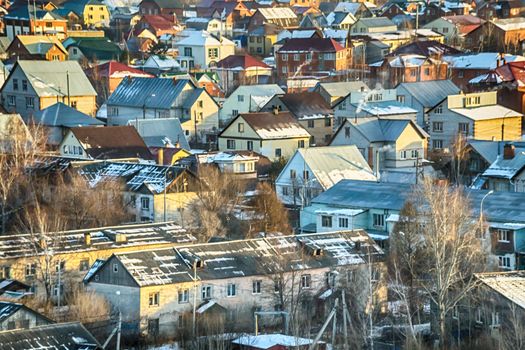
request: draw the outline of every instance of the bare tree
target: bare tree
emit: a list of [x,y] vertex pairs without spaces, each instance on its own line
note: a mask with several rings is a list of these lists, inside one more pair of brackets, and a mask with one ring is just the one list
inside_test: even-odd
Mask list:
[[256,187],[257,194],[254,200],[254,205],[255,217],[251,232],[253,234],[257,232],[280,232],[286,234],[291,232],[291,228],[288,219],[287,211],[279,200],[274,190],[270,184],[265,182],[261,182]]

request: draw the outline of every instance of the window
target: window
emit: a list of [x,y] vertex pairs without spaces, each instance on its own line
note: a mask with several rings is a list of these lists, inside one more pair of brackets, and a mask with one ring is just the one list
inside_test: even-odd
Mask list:
[[417,75],[417,69],[410,69],[410,74],[412,77],[416,77]]
[[464,135],[468,135],[469,129],[469,124],[467,123],[459,123],[458,128],[460,133]]
[[289,194],[288,189],[288,187],[287,186],[283,186],[282,189],[282,193],[285,197],[286,196]]
[[481,324],[483,323],[482,310],[480,307],[478,307],[475,312],[475,322],[479,324]]
[[13,79],[13,90],[15,90],[15,91],[19,89],[18,79]]
[[203,101],[201,100],[198,101],[198,106],[199,108],[203,108]]
[[348,228],[349,221],[348,218],[339,218],[339,227],[342,228]]
[[458,73],[458,78],[463,78],[464,76],[464,71],[462,70],[461,69]]
[[8,266],[2,266],[4,267],[0,267],[0,279],[7,279],[11,277],[10,274],[10,267]]
[[312,53],[310,52],[306,54],[306,60],[311,60],[312,58]]
[[256,280],[252,282],[252,293],[255,294],[260,294],[261,292],[261,287],[262,281],[260,280]]
[[321,218],[321,226],[324,227],[332,227],[332,216],[326,215],[322,215]]
[[509,237],[509,230],[499,229],[497,231],[498,238],[498,242],[510,242]]
[[281,288],[281,283],[282,285],[281,281],[277,281],[279,280],[275,281],[274,282],[274,292],[276,293],[280,292]]
[[235,149],[236,147],[235,140],[227,140],[227,149]]
[[481,103],[481,99],[480,96],[473,96],[469,97],[465,97],[464,99],[464,103],[466,107],[471,106],[478,105]]
[[291,179],[295,179],[296,177],[296,170],[292,169],[290,171],[290,177]]
[[309,274],[305,275],[302,275],[301,278],[301,288],[306,289],[311,288],[311,275]]
[[511,264],[510,257],[506,256],[499,256],[498,259],[499,267],[502,268],[510,268],[511,266]]
[[201,297],[204,301],[206,299],[210,299],[212,296],[212,287],[208,285],[209,286],[202,286],[201,291]]
[[443,109],[442,105],[437,106],[434,110],[434,113],[437,114],[441,114],[443,113]]
[[293,57],[294,62],[295,61],[299,61],[300,59],[300,55],[298,54],[294,54]]
[[186,47],[184,49],[184,56],[188,56],[189,57],[193,56],[192,53],[192,48]]
[[16,106],[16,97],[12,95],[8,95],[8,104],[11,106]]
[[448,32],[448,28],[447,27],[443,27],[442,30],[443,34],[449,33]]
[[406,150],[402,150],[401,152],[400,150],[400,159],[407,159],[407,152]]
[[232,297],[236,296],[236,284],[232,283],[229,283],[227,287],[227,295],[228,297]]
[[148,319],[148,323],[147,327],[148,335],[150,335],[155,336],[159,334],[159,319],[157,318],[155,319]]
[[424,74],[427,76],[431,75],[430,74],[430,69],[429,68],[425,68],[424,70]]
[[303,178],[304,180],[308,180],[309,178],[309,172],[308,170],[304,170],[303,173]]
[[34,276],[36,273],[36,265],[35,263],[31,263],[26,265],[25,273],[26,277],[30,276]]
[[79,266],[79,271],[85,271],[89,270],[90,265],[89,260],[90,259],[84,259],[80,261]]
[[345,138],[349,138],[350,136],[350,127],[345,127]]
[[244,95],[239,95],[237,96],[238,102],[244,102]]
[[78,49],[77,48],[73,48],[72,52],[73,52],[74,55],[77,55],[78,53]]
[[411,157],[414,158],[418,158],[419,154],[418,150],[416,149],[417,150],[412,150],[411,153]]
[[276,148],[275,151],[275,157],[280,157],[282,156],[282,152],[280,148]]
[[119,269],[119,267],[117,263],[114,263],[113,266],[113,273],[118,273]]
[[212,48],[208,49],[208,58],[214,59],[218,57],[218,48]]
[[233,109],[232,112],[232,116],[234,117],[238,115],[239,114],[238,110]]
[[315,121],[313,120],[308,120],[307,123],[308,128],[314,128]]
[[324,59],[327,60],[334,60],[335,58],[335,54],[333,53],[325,53],[324,55]]
[[287,68],[288,67],[284,66],[282,68],[282,73],[285,74],[288,72]]
[[384,227],[384,214],[373,214],[373,226],[378,227]]
[[62,284],[55,284],[53,287],[53,295],[56,297],[64,294],[64,285]]
[[22,80],[22,89],[23,91],[27,91],[28,87],[28,83],[27,80]]
[[298,148],[304,148],[305,146],[305,141],[303,140],[298,140]]
[[257,43],[262,43],[262,37],[257,37],[257,41],[256,39]]
[[239,123],[238,126],[238,131],[239,133],[243,133],[244,131],[244,123]]
[[65,261],[61,260],[63,261],[57,261],[55,267],[55,272],[61,272],[65,270]]
[[443,140],[435,139],[437,140],[433,140],[432,143],[434,149],[442,149],[443,147]]
[[499,313],[497,312],[492,312],[491,315],[491,325],[490,325],[492,328],[496,328],[500,327],[500,322]]
[[253,151],[253,141],[247,141],[247,148],[249,151]]
[[325,127],[331,127],[332,125],[332,120],[329,118],[325,118],[325,125],[324,123]]
[[457,320],[459,317],[459,308],[460,307],[456,306],[454,308],[453,307],[452,318]]
[[189,299],[189,289],[178,290],[178,302],[179,304],[184,303],[188,303]]
[[443,132],[443,122],[433,122],[432,124],[432,128],[433,132],[439,132],[439,133]]
[[141,200],[141,209],[144,210],[149,211],[150,209],[150,199],[147,197],[142,197]]
[[288,55],[286,54],[282,54],[282,61],[288,61]]
[[25,97],[26,104],[26,108],[34,108],[34,97]]

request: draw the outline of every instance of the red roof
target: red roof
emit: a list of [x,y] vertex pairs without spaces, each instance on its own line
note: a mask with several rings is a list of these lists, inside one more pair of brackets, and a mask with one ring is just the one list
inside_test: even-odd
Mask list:
[[173,26],[175,25],[175,20],[174,16],[164,15],[144,15],[141,19],[153,28],[153,29],[162,31],[162,30],[166,31],[167,30],[173,30]]
[[516,62],[512,62],[508,63],[496,68],[495,72],[503,79],[501,80],[508,82],[515,81],[521,84],[525,83],[525,61],[520,61]]
[[278,51],[279,52],[309,51],[328,52],[335,52],[340,51],[345,49],[337,42],[330,38],[315,38],[293,38],[288,40]]
[[243,55],[231,55],[223,59],[217,63],[217,67],[224,68],[232,68],[241,67],[245,69],[252,67],[271,68],[263,62],[247,54]]
[[115,74],[119,74],[120,73],[123,77],[128,76],[153,77],[153,75],[131,67],[116,61],[111,61],[101,64],[87,70],[86,73],[89,75],[93,73],[96,68],[98,77],[110,77]]

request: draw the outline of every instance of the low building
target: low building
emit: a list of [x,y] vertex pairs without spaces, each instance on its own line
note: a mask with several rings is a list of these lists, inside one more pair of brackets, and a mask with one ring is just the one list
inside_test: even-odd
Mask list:
[[470,33],[469,34],[467,39],[469,48],[473,49],[481,47],[486,51],[506,52],[515,53],[523,53],[523,42],[525,39],[525,19],[522,17],[512,17],[514,18],[496,19],[491,19],[481,27]]
[[249,31],[247,39],[248,41],[247,45],[248,53],[252,55],[263,56],[267,56],[271,55],[274,51],[274,45],[278,40],[278,34],[282,32],[283,28],[277,25],[270,23],[266,23],[256,27]]
[[68,21],[64,18],[52,11],[48,11],[40,8],[32,4],[27,4],[27,6],[21,6],[9,11],[9,13],[2,17],[2,19],[4,26],[4,31],[9,39],[12,40],[18,35],[54,35],[63,40],[67,35],[67,25]]
[[118,45],[106,37],[68,37],[63,43],[64,47],[67,49],[70,60],[74,60],[81,61],[86,60],[89,62],[98,62],[96,63],[119,60],[122,53],[122,51]]
[[241,114],[232,120],[223,130],[219,135],[219,151],[228,151],[245,150],[257,152],[273,161],[276,161],[283,158],[288,160],[298,148],[309,148],[309,141],[311,136],[291,114],[290,112],[279,112],[277,111],[271,112],[249,113]]
[[360,81],[354,81],[350,82],[333,82],[319,83],[313,88],[313,92],[317,92],[332,106],[341,99],[345,97],[352,92],[369,91],[368,86],[364,82]]
[[97,0],[70,0],[61,4],[61,7],[74,12],[82,18],[82,22],[85,27],[90,28],[100,28],[104,27],[109,28],[110,20],[110,12],[108,6],[104,2]]
[[498,153],[496,157],[488,167],[480,175],[474,182],[474,186],[478,188],[483,188],[496,191],[525,192],[525,153],[525,145],[519,142],[513,143],[505,143],[504,145],[500,142],[496,145],[499,146]]
[[298,27],[299,23],[298,17],[290,8],[286,7],[272,7],[268,8],[262,7],[258,8],[250,19],[248,25],[248,29],[252,30],[265,24],[273,24],[279,26],[283,28],[289,28]]
[[445,41],[448,45],[457,46],[461,46],[464,42],[466,37],[471,32],[482,26],[486,22],[483,19],[469,14],[465,14],[461,15],[456,15],[444,16],[434,20],[424,25],[423,28],[430,29],[441,34],[445,37]]
[[68,53],[58,38],[54,36],[34,35],[17,35],[7,49],[7,53],[10,59],[15,61],[20,60],[37,60],[60,61],[68,60]]
[[365,17],[360,19],[352,25],[350,31],[350,35],[361,35],[371,33],[394,32],[398,29],[396,24],[393,21],[386,17]]
[[176,58],[183,70],[204,69],[215,67],[219,61],[231,55],[235,54],[235,43],[223,36],[216,37],[205,31],[185,31],[182,35],[182,39],[173,44],[178,50],[179,54]]
[[217,63],[216,72],[219,77],[219,81],[224,90],[227,95],[236,88],[241,85],[253,85],[264,84],[271,81],[273,69],[263,62],[247,54],[243,55],[230,55]]

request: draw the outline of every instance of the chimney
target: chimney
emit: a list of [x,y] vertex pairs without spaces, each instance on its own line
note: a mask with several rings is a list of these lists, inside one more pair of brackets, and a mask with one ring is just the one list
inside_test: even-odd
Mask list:
[[163,165],[164,163],[164,148],[160,147],[162,148],[159,148],[158,153],[158,163],[159,165]]
[[91,233],[88,232],[84,234],[84,242],[86,246],[91,246]]
[[513,159],[515,155],[515,148],[513,144],[505,144],[504,146],[503,155],[503,159]]
[[278,115],[279,113],[279,107],[277,106],[273,106],[273,113],[274,115]]
[[361,86],[360,91],[363,92],[365,91],[365,87],[363,86]]

